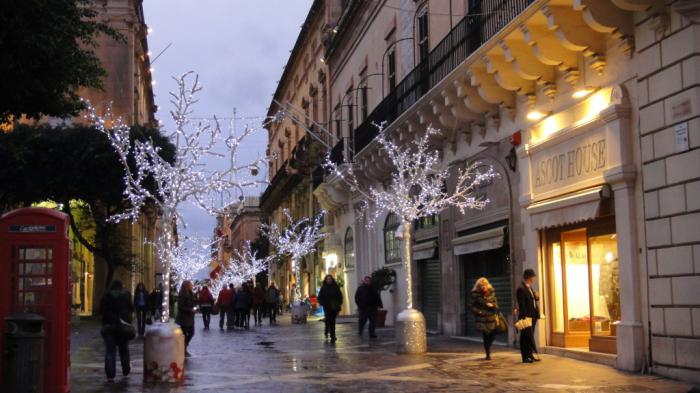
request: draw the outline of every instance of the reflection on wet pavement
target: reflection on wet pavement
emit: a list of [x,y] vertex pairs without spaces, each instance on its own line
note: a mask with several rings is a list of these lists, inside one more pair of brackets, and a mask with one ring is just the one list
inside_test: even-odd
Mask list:
[[590,392],[626,392],[635,391],[666,392],[685,392],[688,386],[661,378],[626,374],[605,366],[545,355],[539,364],[523,364],[519,362],[519,354],[512,349],[500,348],[494,353],[492,361],[483,361],[479,344],[442,337],[430,337],[430,353],[424,356],[395,355],[392,328],[378,329],[379,339],[358,338],[354,321],[346,318],[337,326],[339,339],[335,345],[323,339],[323,324],[313,320],[305,325],[291,325],[284,317],[279,326],[264,326],[245,331],[202,330],[199,326],[190,345],[191,357],[186,360],[186,378],[182,386],[148,386],[143,384],[142,340],[131,341],[132,374],[127,377],[118,376],[114,385],[106,382],[103,367],[103,347],[97,323],[83,321],[74,330],[71,355],[73,392],[323,392],[500,392],[504,391],[535,392],[581,391]]

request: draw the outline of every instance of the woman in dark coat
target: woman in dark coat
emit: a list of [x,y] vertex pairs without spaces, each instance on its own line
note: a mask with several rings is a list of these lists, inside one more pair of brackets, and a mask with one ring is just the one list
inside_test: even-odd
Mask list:
[[339,286],[331,275],[327,275],[319,292],[318,301],[323,307],[325,316],[324,320],[325,326],[325,338],[331,337],[331,343],[335,343],[337,341],[336,332],[336,318],[341,309],[343,302],[343,296]]
[[144,284],[140,282],[136,287],[133,298],[133,304],[136,310],[136,314],[138,333],[141,336],[143,336],[145,331],[146,319],[147,313],[149,309],[149,294]]
[[125,336],[121,329],[122,322],[131,323],[134,309],[129,293],[123,290],[123,286],[122,282],[118,280],[114,280],[110,286],[110,290],[104,294],[100,302],[100,312],[102,316],[102,326],[101,333],[105,343],[105,370],[108,381],[113,382],[116,375],[116,353],[118,347],[123,375],[126,376],[130,373],[130,358],[128,345],[129,337]]
[[185,339],[185,356],[191,356],[187,350],[188,345],[194,335],[195,314],[196,298],[193,289],[193,285],[191,281],[187,280],[182,283],[178,296],[178,312],[176,322],[182,329]]
[[497,319],[498,305],[494,289],[485,277],[481,277],[476,282],[472,290],[473,303],[470,309],[475,316],[476,322],[476,329],[482,332],[484,348],[486,353],[486,360],[491,360],[491,346],[493,342],[498,321]]

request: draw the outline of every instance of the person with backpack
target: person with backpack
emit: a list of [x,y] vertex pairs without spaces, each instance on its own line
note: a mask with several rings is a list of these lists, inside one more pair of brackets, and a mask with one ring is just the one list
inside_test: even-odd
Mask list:
[[130,363],[130,357],[128,345],[128,341],[134,338],[135,334],[135,328],[131,324],[133,319],[132,314],[134,310],[130,294],[123,289],[123,283],[119,280],[114,280],[110,286],[109,291],[102,296],[100,303],[100,313],[102,317],[102,327],[101,332],[105,345],[105,370],[108,382],[113,382],[116,375],[116,353],[118,348],[122,371],[123,376],[128,376],[131,370]]
[[267,288],[264,301],[265,301],[265,306],[269,314],[269,324],[272,325],[276,324],[276,317],[278,309],[278,304],[280,292],[276,287],[273,281],[268,288]]

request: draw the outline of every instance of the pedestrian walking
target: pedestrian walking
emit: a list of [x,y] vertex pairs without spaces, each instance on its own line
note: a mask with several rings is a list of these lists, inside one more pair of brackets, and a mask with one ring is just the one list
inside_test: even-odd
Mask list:
[[372,285],[370,276],[365,276],[362,283],[355,292],[355,302],[358,308],[359,316],[359,336],[362,337],[365,324],[369,321],[369,334],[370,338],[376,338],[375,329],[377,309],[384,307],[383,306],[379,291]]
[[205,285],[198,293],[197,297],[198,303],[202,317],[204,327],[205,331],[209,329],[212,310],[214,303],[213,296],[209,290],[209,288]]
[[276,318],[278,310],[278,305],[280,293],[276,287],[274,282],[272,282],[266,291],[265,298],[265,302],[266,308],[269,314],[269,324],[271,325],[276,324]]
[[146,320],[149,309],[149,294],[144,284],[142,283],[138,283],[134,292],[133,300],[133,304],[136,312],[137,328],[139,336],[143,336],[145,331]]
[[217,305],[219,308],[219,316],[220,314],[219,322],[220,330],[223,330],[231,304],[232,291],[233,285],[229,283],[229,286],[224,286],[220,291],[217,298]]
[[176,322],[182,329],[185,339],[185,356],[189,357],[191,355],[187,350],[189,343],[194,335],[196,297],[193,291],[193,285],[191,281],[187,280],[182,283],[178,296],[178,313],[176,318]]
[[127,376],[130,372],[130,357],[128,345],[128,341],[132,338],[135,328],[131,325],[134,308],[129,293],[123,290],[123,283],[119,280],[114,280],[111,284],[108,292],[101,297],[100,306],[100,311],[102,318],[102,325],[101,332],[105,345],[105,371],[108,382],[113,382],[116,375],[116,353],[118,348],[122,371],[123,376]]
[[227,327],[227,330],[233,330],[237,323],[237,314],[235,306],[237,296],[238,296],[240,288],[238,287],[234,287],[232,283],[229,286],[231,290],[231,297],[230,304],[227,311],[227,319],[226,323]]
[[516,293],[518,308],[514,309],[514,313],[521,322],[522,329],[520,329],[520,345],[522,361],[525,363],[530,363],[541,360],[534,355],[537,351],[534,335],[534,330],[540,315],[538,304],[539,298],[539,294],[532,288],[536,275],[533,269],[525,269],[523,276],[523,282],[518,288]]
[[243,282],[242,286],[237,288],[236,293],[234,304],[235,312],[236,313],[235,320],[235,326],[239,328],[245,328],[246,330],[249,328],[247,319],[252,303],[252,297],[247,284]]
[[157,287],[152,291],[149,297],[149,302],[153,319],[160,319],[162,315],[163,309],[163,284],[159,283]]
[[495,336],[498,323],[498,304],[494,289],[486,277],[482,277],[477,279],[474,286],[471,291],[473,300],[471,306],[471,310],[475,317],[476,323],[476,329],[482,333],[484,349],[485,349],[485,360],[491,360],[491,347]]
[[264,287],[261,282],[258,282],[253,291],[253,314],[256,326],[261,326],[264,310],[264,300],[266,292]]
[[318,299],[319,303],[323,306],[325,315],[324,321],[325,327],[325,334],[326,340],[330,335],[331,343],[335,343],[337,341],[336,332],[336,319],[339,312],[340,312],[343,301],[342,293],[339,286],[331,275],[326,275],[322,286],[319,292]]

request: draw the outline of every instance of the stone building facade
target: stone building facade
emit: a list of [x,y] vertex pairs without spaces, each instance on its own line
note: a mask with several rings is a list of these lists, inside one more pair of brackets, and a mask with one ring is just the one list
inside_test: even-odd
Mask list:
[[[321,210],[313,193],[314,188],[322,181],[323,173],[319,166],[327,147],[335,144],[330,135],[322,131],[327,128],[329,91],[328,74],[325,64],[321,61],[330,32],[330,20],[337,18],[340,1],[316,0],[312,5],[293,48],[269,107],[268,116],[274,116],[280,111],[286,114],[282,120],[265,124],[268,131],[269,185],[261,197],[261,207],[268,219],[283,228],[288,224],[283,211],[287,209],[295,220],[305,217],[315,217]],[[322,258],[323,252],[320,248],[316,252],[306,256],[300,265],[301,293],[303,298],[315,296],[326,271]],[[270,267],[270,280],[275,282],[282,292],[287,303],[290,299],[291,289],[295,279],[290,260],[281,260]]]
[[[341,1],[338,19],[329,19],[331,28],[323,58],[329,83],[327,132],[336,138],[329,155],[339,165],[352,165],[364,184],[381,187],[393,167],[375,141],[377,130],[373,123],[386,122],[385,133],[397,143],[408,143],[430,126],[443,130],[433,144],[441,153],[443,168],[454,170],[476,160],[491,165],[501,176],[475,192],[491,199],[486,209],[462,214],[452,208],[414,223],[414,305],[424,313],[429,331],[478,340],[469,308],[472,284],[482,275],[494,282],[498,299],[509,320],[524,269],[536,271],[542,321],[537,326],[537,341],[544,352],[596,361],[630,371],[648,371],[696,382],[700,381],[700,339],[698,262],[700,223],[697,199],[700,184],[698,67],[700,4],[694,1],[630,0],[592,1],[515,0],[437,1],[388,0],[375,2]],[[330,236],[323,242],[323,255],[334,256],[349,293],[362,277],[383,266],[397,271],[394,290],[381,292],[390,325],[405,303],[406,275],[401,263],[402,241],[394,236],[399,222],[389,214],[368,229],[362,221],[361,197],[335,176],[328,176],[312,191],[321,206],[329,212],[325,227]],[[518,345],[513,328],[496,340],[508,345]]]

